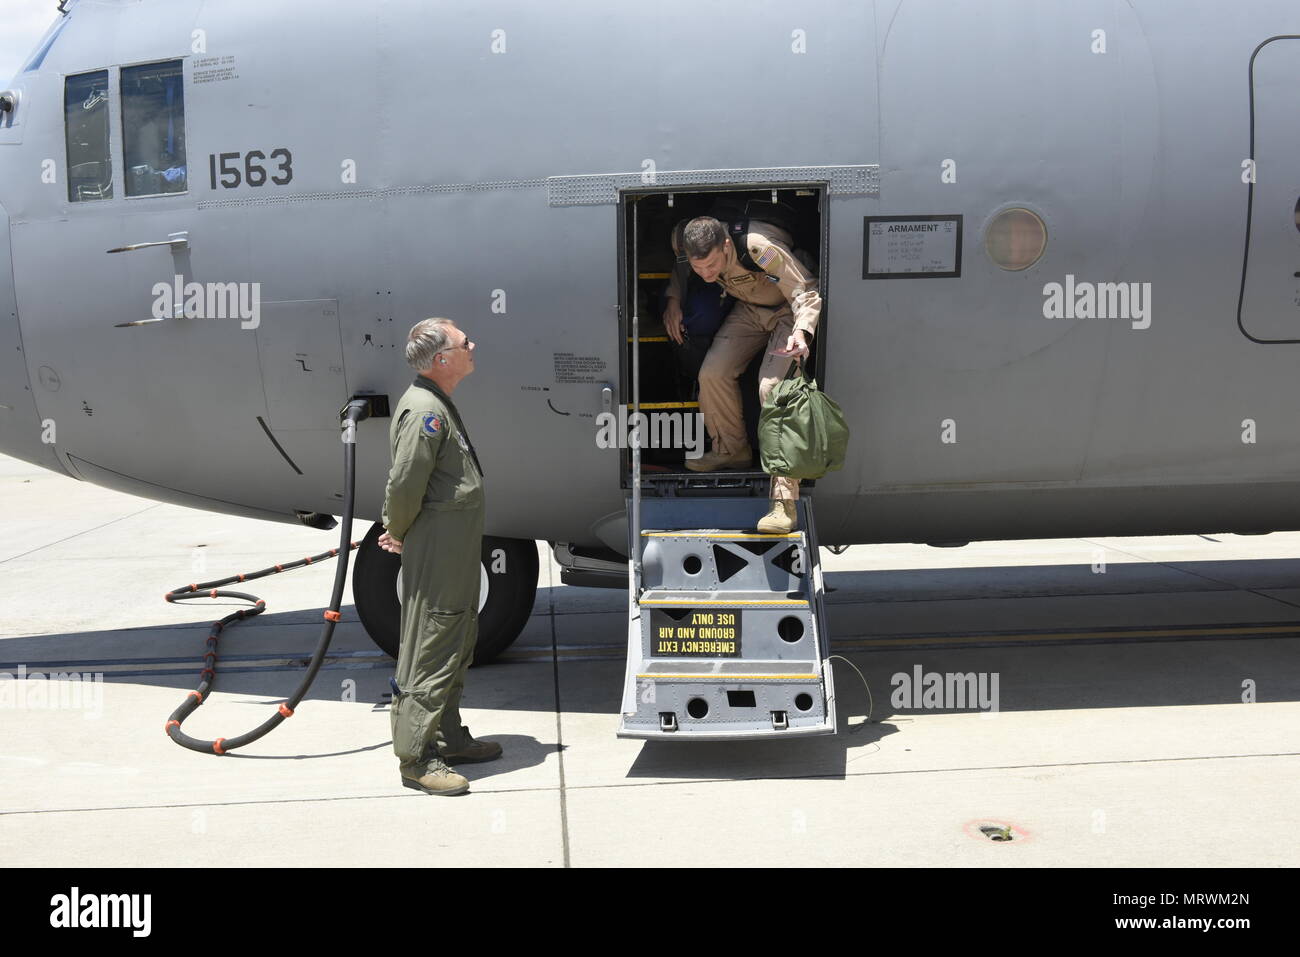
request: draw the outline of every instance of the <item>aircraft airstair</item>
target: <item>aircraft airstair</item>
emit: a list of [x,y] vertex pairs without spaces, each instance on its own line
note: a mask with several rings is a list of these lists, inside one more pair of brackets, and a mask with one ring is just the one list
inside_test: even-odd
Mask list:
[[654,494],[640,498],[629,511],[641,519],[629,523],[633,561],[629,594],[627,665],[618,736],[631,738],[736,739],[823,734],[835,732],[834,694],[826,631],[823,586],[810,496],[798,500],[799,529],[791,534],[759,534],[753,529],[768,507],[765,480],[753,483],[763,495],[736,496],[733,489],[698,489],[699,478],[657,477],[649,483]]

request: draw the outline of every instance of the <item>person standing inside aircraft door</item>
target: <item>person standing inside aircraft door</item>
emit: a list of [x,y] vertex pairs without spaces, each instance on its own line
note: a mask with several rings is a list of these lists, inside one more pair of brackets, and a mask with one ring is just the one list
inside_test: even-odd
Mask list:
[[448,319],[425,319],[411,328],[406,349],[407,363],[420,372],[394,408],[390,434],[393,461],[386,490],[380,546],[401,555],[402,627],[391,714],[393,742],[404,786],[440,796],[467,792],[468,780],[449,769],[448,764],[493,760],[503,753],[500,744],[475,740],[460,722],[459,702],[477,637],[484,503],[481,466],[451,395],[461,380],[475,370],[473,342]]
[[[737,380],[756,353],[766,348],[767,353],[760,368],[759,391],[760,403],[788,370],[791,360],[809,354],[808,338],[815,333],[822,306],[815,279],[794,253],[790,234],[770,224],[751,220],[743,240],[745,248],[739,256],[723,222],[707,216],[692,219],[684,229],[683,246],[693,271],[706,282],[716,282],[738,301],[716,334],[700,372],[700,406],[713,450],[685,465],[694,472],[750,467],[752,461]],[[787,533],[795,529],[799,480],[773,475],[770,486],[771,509],[758,523],[759,532]],[[671,337],[680,322],[680,306],[671,302],[664,319]],[[681,299],[673,282],[666,296]]]

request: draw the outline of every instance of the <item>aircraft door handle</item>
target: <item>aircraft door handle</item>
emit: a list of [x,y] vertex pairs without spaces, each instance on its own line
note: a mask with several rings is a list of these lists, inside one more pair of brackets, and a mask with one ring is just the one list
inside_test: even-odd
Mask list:
[[113,324],[115,328],[125,328],[157,323],[166,321],[166,317],[161,319],[153,318]]
[[601,406],[603,412],[612,413],[613,409],[613,388],[609,385],[604,385],[601,391]]
[[164,241],[147,242],[132,244],[108,250],[108,254],[120,253],[158,247],[171,247],[174,253],[189,248],[188,231],[183,231],[169,234],[169,238]]

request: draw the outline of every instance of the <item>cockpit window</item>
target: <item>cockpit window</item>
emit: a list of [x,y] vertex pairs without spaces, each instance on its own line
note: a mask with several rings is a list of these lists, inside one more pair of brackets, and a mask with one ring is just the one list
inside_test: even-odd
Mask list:
[[113,198],[113,180],[109,133],[108,71],[100,71],[67,77],[65,83],[65,118],[66,126],[69,202],[77,202]]
[[123,151],[127,196],[142,196],[186,192],[187,186],[182,60],[121,68]]

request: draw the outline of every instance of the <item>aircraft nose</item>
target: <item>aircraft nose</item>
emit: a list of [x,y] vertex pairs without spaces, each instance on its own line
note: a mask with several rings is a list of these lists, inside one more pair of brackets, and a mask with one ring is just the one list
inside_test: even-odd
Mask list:
[[5,208],[0,204],[0,452],[60,472],[65,471],[57,456],[53,445],[43,440],[45,434],[30,382],[26,358],[22,344],[12,258],[10,220]]

